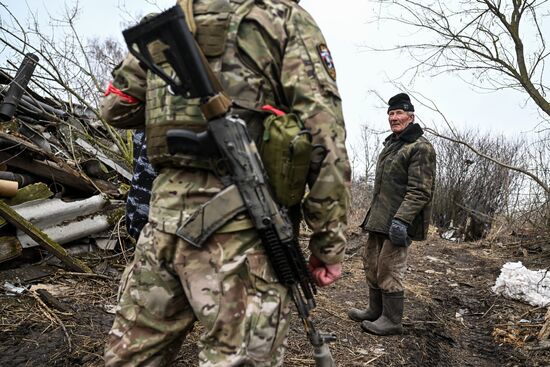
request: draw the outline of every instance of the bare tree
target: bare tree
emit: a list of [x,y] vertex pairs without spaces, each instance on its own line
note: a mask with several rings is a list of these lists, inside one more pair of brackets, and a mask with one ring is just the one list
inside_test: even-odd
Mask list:
[[115,39],[111,37],[107,38],[96,38],[89,39],[86,48],[88,50],[90,61],[90,68],[94,76],[95,75],[103,91],[112,78],[111,72],[125,56],[127,51],[125,46]]
[[548,59],[549,53],[545,39],[550,33],[548,22],[550,7],[548,0],[468,0],[455,2],[438,0],[375,0],[381,7],[380,19],[397,22],[415,33],[415,37],[407,39],[406,43],[396,45],[394,49],[408,52],[416,64],[408,70],[417,73],[429,73],[433,75],[449,72],[457,72],[463,75],[471,75],[470,84],[476,88],[498,90],[509,88],[524,92],[542,111],[547,122],[550,115],[550,104],[547,98],[549,76],[545,64]]
[[[363,219],[366,211],[369,206],[372,199],[376,166],[379,153],[383,147],[382,142],[382,137],[385,132],[378,131],[370,128],[368,124],[364,124],[361,129],[360,149],[352,148],[352,165],[354,173],[352,179],[352,201],[350,213],[350,224],[353,226],[359,225]],[[358,166],[361,167],[361,173],[357,174]]]
[[[80,13],[78,1],[66,6],[61,16],[50,16],[48,29],[43,29],[38,17],[29,10],[28,19],[24,21],[16,17],[9,9],[8,5],[0,0],[0,45],[6,63],[0,66],[0,70],[9,75],[13,75],[24,55],[29,52],[36,54],[40,59],[31,82],[31,89],[48,98],[59,103],[59,108],[83,116],[88,116],[101,123],[102,128],[94,130],[94,136],[85,137],[92,143],[99,146],[104,150],[110,150],[116,155],[131,165],[132,153],[126,136],[118,132],[101,119],[99,108],[101,97],[106,86],[106,80],[110,79],[109,71],[123,56],[123,46],[111,39],[101,40],[97,39],[85,40],[77,31],[77,23]],[[57,115],[48,115],[49,119],[60,124],[68,124]],[[115,149],[109,148],[115,143]],[[49,111],[43,111],[46,115]]]
[[[440,0],[372,0],[380,5],[380,19],[400,24],[415,34],[415,37],[401,38],[400,43],[386,50],[400,50],[417,62],[404,72],[402,76],[412,73],[413,76],[422,74],[435,76],[445,73],[454,73],[462,77],[469,77],[469,84],[477,89],[498,91],[504,89],[513,89],[521,92],[538,107],[541,118],[547,123],[550,121],[550,104],[547,98],[549,74],[545,65],[550,53],[547,48],[545,36],[550,34],[549,22],[545,22],[550,14],[550,2],[546,0],[468,0],[457,2],[447,2]],[[545,192],[546,202],[550,201],[550,185],[547,177],[540,176],[541,170],[505,165],[503,166],[525,174],[535,181]],[[478,154],[481,152],[474,146],[458,140],[455,134],[450,136],[440,136],[460,143]],[[500,165],[504,163],[486,154],[482,156]],[[545,152],[532,152],[530,156],[535,157],[539,154],[549,155]],[[436,108],[432,109],[445,119],[443,113]],[[541,131],[545,131],[549,128],[546,123]],[[548,167],[548,163],[544,163],[544,167]],[[438,135],[437,131],[430,131]],[[544,145],[537,146],[544,149]]]
[[374,183],[374,179],[378,156],[382,149],[382,136],[383,132],[375,130],[369,127],[368,124],[363,124],[361,131],[361,139],[363,148],[364,166],[365,181],[372,186]]
[[464,148],[460,143],[446,139],[434,139],[434,146],[437,153],[438,161],[436,179],[436,186],[433,205],[434,211],[433,216],[435,224],[439,227],[448,227],[452,225],[459,228],[465,240],[476,240],[485,237],[490,229],[497,214],[501,214],[509,207],[510,193],[515,188],[517,173],[482,157],[481,155],[489,155],[508,165],[518,165],[522,158],[521,150],[523,141],[514,141],[498,135],[481,134],[474,130],[466,130],[457,133],[460,141],[476,146],[480,154],[476,154],[470,150]]

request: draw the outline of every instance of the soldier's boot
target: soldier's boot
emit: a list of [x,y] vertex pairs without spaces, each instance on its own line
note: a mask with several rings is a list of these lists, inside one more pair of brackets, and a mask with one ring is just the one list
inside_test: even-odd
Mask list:
[[389,293],[382,293],[383,305],[383,311],[381,316],[373,322],[369,321],[363,321],[361,324],[362,329],[372,334],[384,336],[402,334],[403,330],[402,322],[404,299],[404,291],[399,292]]
[[353,308],[348,311],[348,317],[352,320],[357,322],[368,321],[374,321],[378,319],[382,313],[382,293],[381,289],[377,288],[369,288],[369,304],[368,309],[364,310]]

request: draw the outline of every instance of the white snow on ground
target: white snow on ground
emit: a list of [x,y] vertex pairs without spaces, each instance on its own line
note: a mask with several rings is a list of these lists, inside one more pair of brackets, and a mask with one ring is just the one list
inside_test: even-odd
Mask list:
[[508,298],[522,301],[534,306],[545,307],[550,305],[550,272],[548,269],[535,271],[527,269],[521,262],[508,262],[502,266],[501,272],[494,285],[491,290],[497,294]]

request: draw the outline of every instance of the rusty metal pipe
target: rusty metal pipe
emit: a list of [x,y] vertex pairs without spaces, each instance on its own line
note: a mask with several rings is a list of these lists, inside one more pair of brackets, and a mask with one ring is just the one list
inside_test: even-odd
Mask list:
[[4,97],[2,104],[0,104],[0,121],[8,121],[12,119],[21,100],[23,93],[27,86],[33,73],[37,63],[38,63],[39,59],[35,54],[27,53],[19,68],[15,77],[10,84],[10,86]]

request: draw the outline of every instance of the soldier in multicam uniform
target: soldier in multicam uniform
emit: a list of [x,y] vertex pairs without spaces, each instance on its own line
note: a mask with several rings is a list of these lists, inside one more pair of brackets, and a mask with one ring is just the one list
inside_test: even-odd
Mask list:
[[[148,158],[159,173],[153,184],[148,224],[144,228],[138,241],[134,260],[124,272],[115,320],[106,344],[105,361],[108,366],[132,365],[163,366],[173,360],[182,342],[198,320],[205,329],[199,344],[199,362],[201,366],[282,366],[291,305],[287,290],[277,280],[263,249],[257,232],[246,214],[238,214],[208,238],[201,248],[193,247],[175,234],[179,226],[200,206],[222,191],[224,185],[216,174],[213,157],[168,153],[165,132],[175,127],[200,132],[207,127],[196,99],[187,100],[172,94],[163,81],[152,73],[145,73],[135,58],[129,55],[114,72],[114,81],[106,92],[101,114],[113,126],[121,128],[141,128],[145,122]],[[349,193],[350,168],[345,147],[345,129],[333,63],[323,37],[313,19],[295,1],[283,0],[180,0],[199,45],[234,104],[233,111],[246,121],[251,135],[258,141],[262,135],[264,113],[260,107],[270,105],[298,115],[312,134],[314,144],[325,146],[327,154],[318,170],[312,171],[308,181],[309,191],[302,204],[303,217],[313,233],[309,244],[312,273],[319,286],[328,285],[341,276],[341,262],[344,255]]]
[[368,239],[364,248],[363,261],[369,293],[369,305],[367,310],[351,309],[347,315],[354,321],[361,322],[361,326],[365,331],[379,335],[390,335],[402,333],[402,323],[404,296],[403,279],[407,266],[408,247],[413,240],[424,240],[427,234],[431,213],[431,203],[433,195],[435,178],[436,156],[433,147],[423,136],[423,129],[414,122],[414,108],[407,94],[401,93],[389,99],[388,119],[393,133],[384,141],[384,148],[378,157],[372,203],[361,228],[369,232]]

